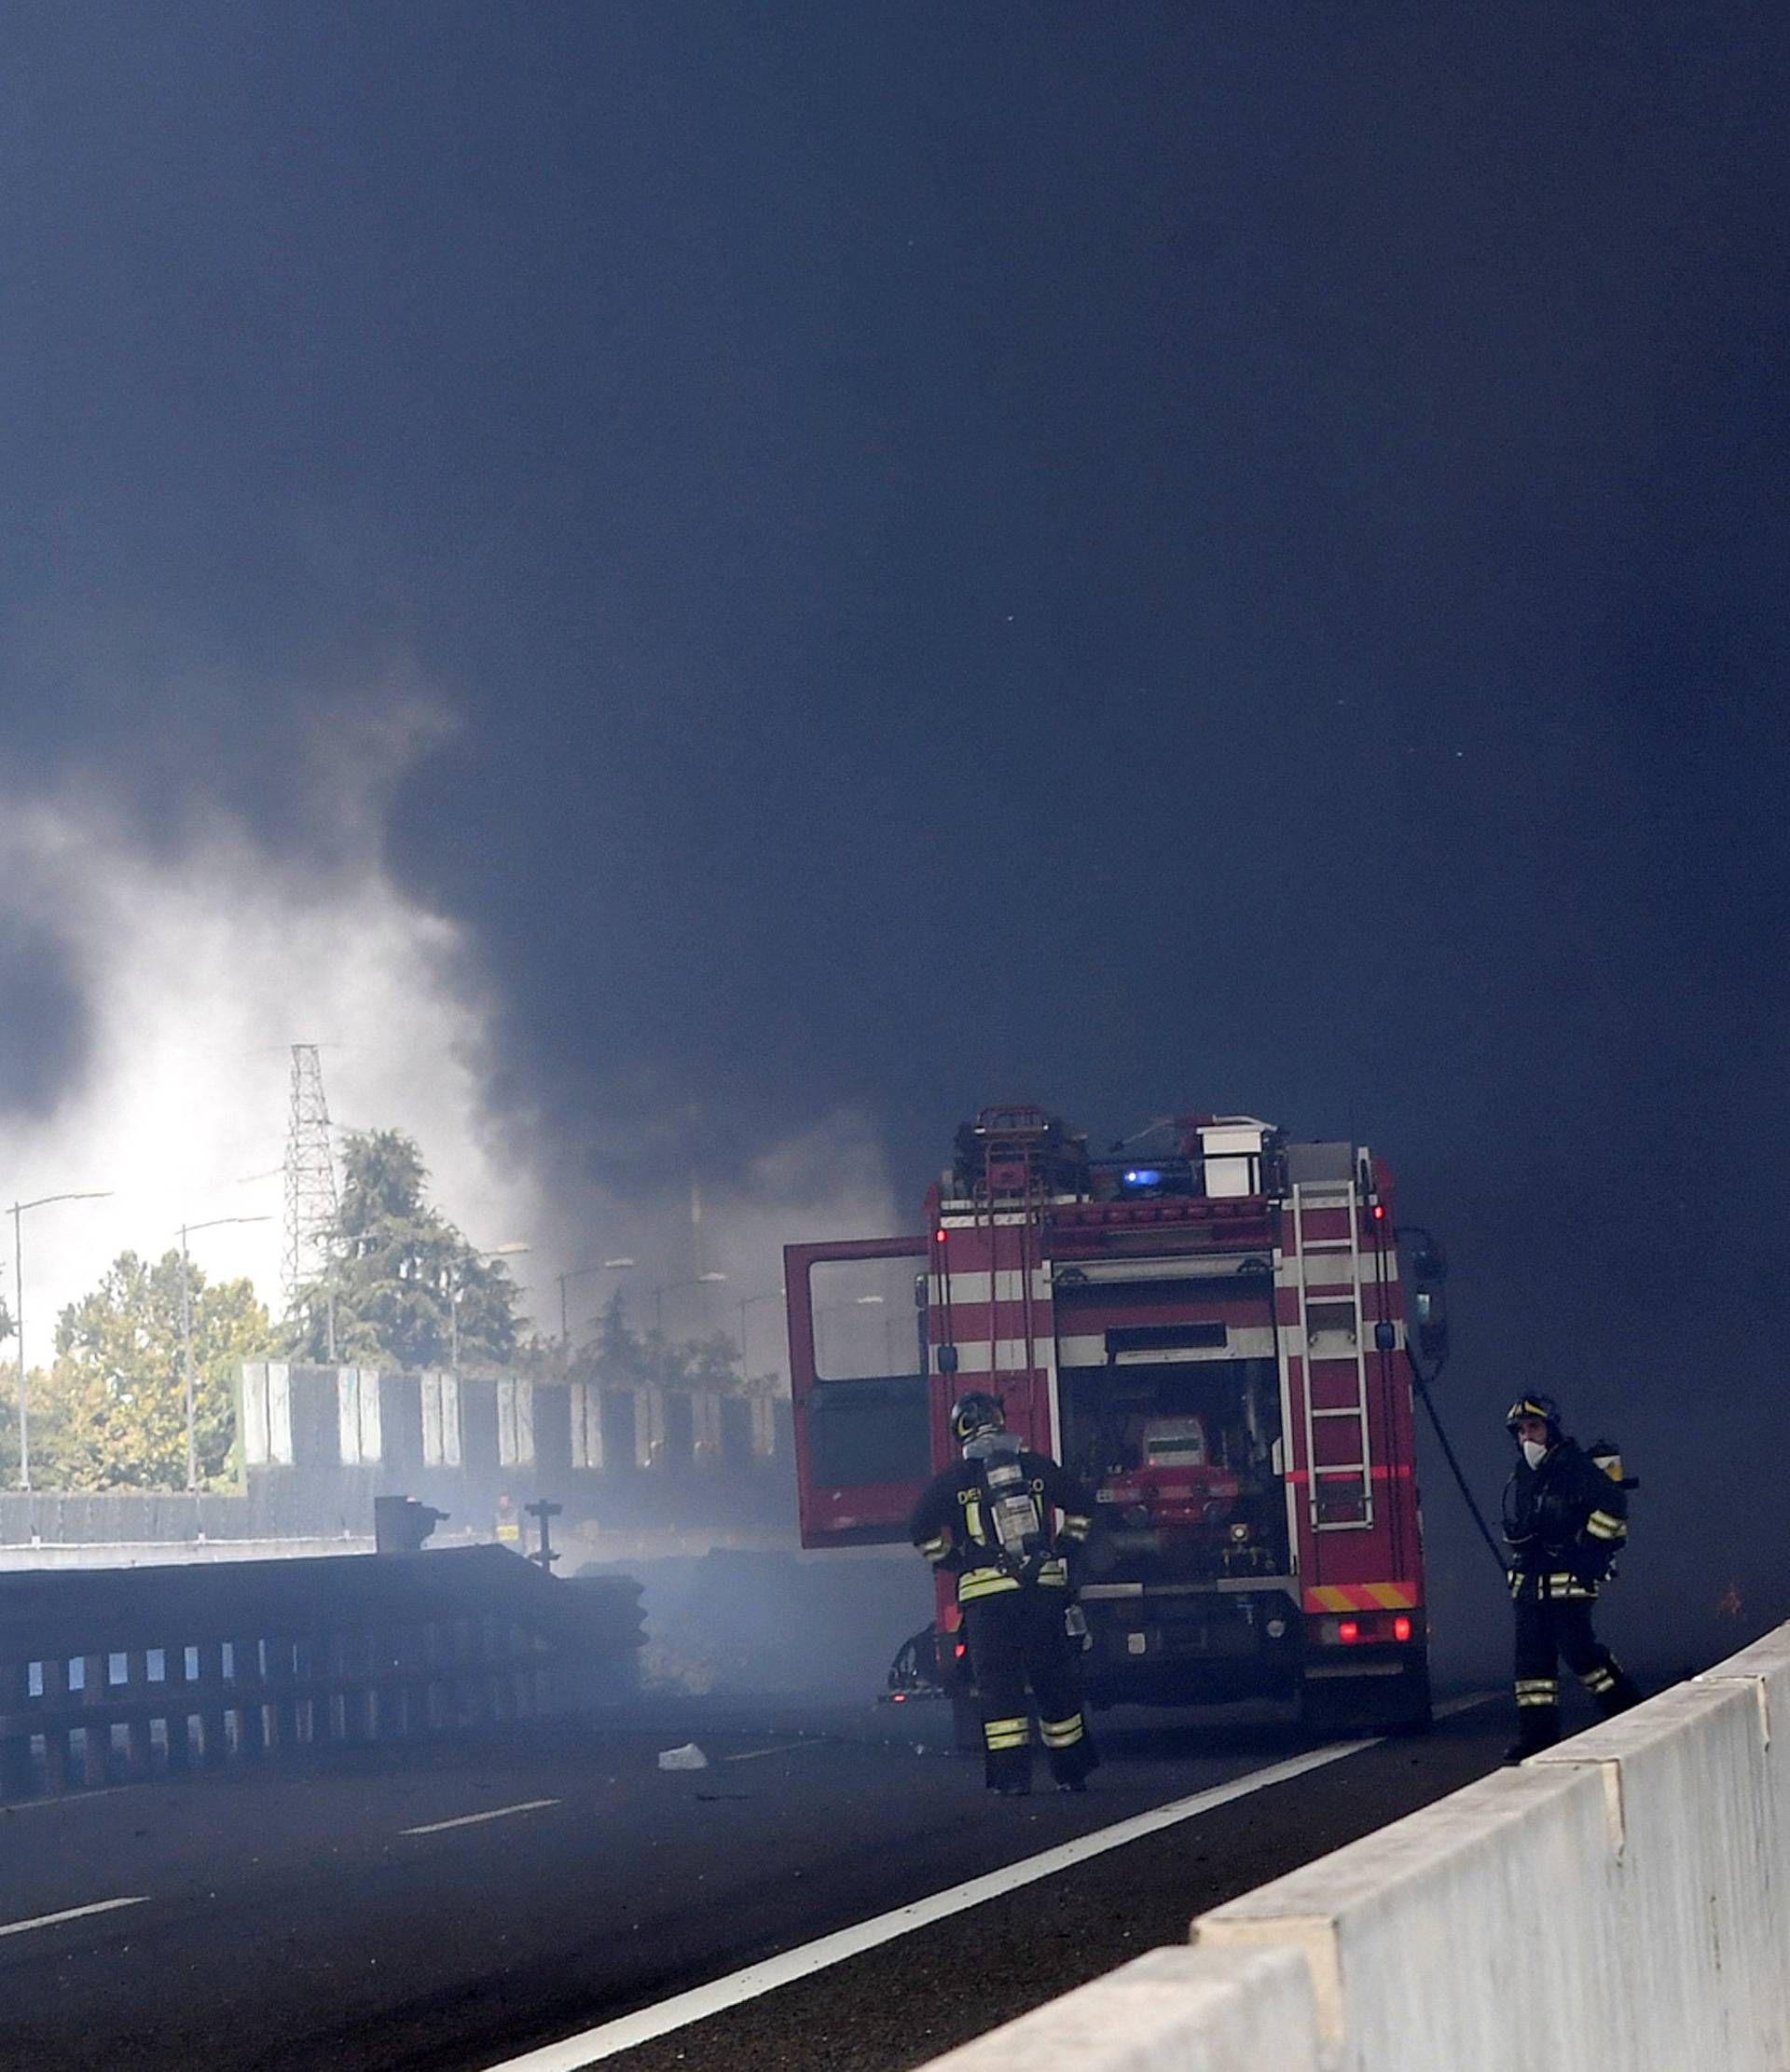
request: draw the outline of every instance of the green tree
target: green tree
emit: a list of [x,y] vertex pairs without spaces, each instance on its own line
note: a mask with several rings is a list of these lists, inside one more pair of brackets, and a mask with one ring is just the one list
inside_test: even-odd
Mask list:
[[516,1355],[516,1288],[500,1260],[480,1257],[455,1227],[426,1201],[427,1172],[417,1142],[398,1131],[379,1131],[350,1136],[343,1148],[343,1187],[328,1249],[331,1264],[324,1277],[301,1292],[288,1350],[294,1358],[320,1362],[328,1358],[332,1322],[336,1357],[344,1361],[412,1369],[453,1365],[457,1338],[459,1365],[463,1368],[510,1367]]
[[613,1292],[599,1320],[596,1335],[577,1354],[573,1368],[582,1378],[610,1388],[650,1386],[676,1389],[738,1389],[742,1381],[737,1346],[724,1332],[701,1339],[669,1339],[656,1330],[637,1334],[626,1321],[621,1290]]
[[[95,1291],[63,1310],[57,1324],[55,1359],[48,1377],[34,1377],[32,1435],[34,1482],[72,1489],[183,1489],[186,1476],[181,1256],[172,1248],[154,1265],[127,1251],[115,1261]],[[237,1374],[241,1361],[267,1354],[273,1341],[267,1312],[246,1278],[212,1284],[197,1266],[189,1268],[187,1283],[195,1384],[195,1434],[200,1487],[215,1488],[231,1480]]]

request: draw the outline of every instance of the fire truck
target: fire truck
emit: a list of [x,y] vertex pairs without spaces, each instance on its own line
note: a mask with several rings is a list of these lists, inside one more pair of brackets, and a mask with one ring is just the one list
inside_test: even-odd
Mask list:
[[[1192,1116],[1160,1127],[1158,1152],[1091,1156],[1084,1137],[1037,1107],[988,1108],[958,1131],[953,1162],[928,1198],[925,1229],[910,1236],[787,1247],[786,1273],[802,1544],[814,1548],[902,1543],[909,1511],[930,1475],[955,1458],[949,1405],[971,1386],[996,1393],[1024,1443],[1051,1454],[1097,1493],[1095,1525],[1079,1574],[1086,1697],[1095,1705],[1283,1699],[1314,1729],[1421,1728],[1430,1721],[1421,1523],[1415,1477],[1412,1379],[1388,1172],[1371,1151],[1343,1141],[1298,1142],[1251,1116]],[[925,1671],[956,1699],[960,1729],[974,1720],[972,1683],[949,1576],[943,1576]],[[1440,1261],[1425,1246],[1415,1308],[1419,1352],[1441,1350]]]

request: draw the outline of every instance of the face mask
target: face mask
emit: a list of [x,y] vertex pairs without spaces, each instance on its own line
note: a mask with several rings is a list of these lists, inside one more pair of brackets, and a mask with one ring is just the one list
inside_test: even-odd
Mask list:
[[1549,1450],[1545,1444],[1533,1441],[1524,1441],[1522,1446],[1522,1451],[1528,1465],[1533,1469],[1538,1467]]

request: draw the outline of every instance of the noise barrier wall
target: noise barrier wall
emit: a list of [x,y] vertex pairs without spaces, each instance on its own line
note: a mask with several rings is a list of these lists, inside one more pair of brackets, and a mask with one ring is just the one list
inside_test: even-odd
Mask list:
[[1640,2072],[1677,2072],[1704,2062],[1740,2072],[1790,2072],[1790,1625],[1707,1672],[1521,1766],[1488,1777],[1198,1918],[1189,1950],[1154,1952],[940,2061],[937,2072],[1009,2072],[1069,2051],[1082,2072],[1419,2072],[1448,2066],[1513,2072],[1592,2059]]

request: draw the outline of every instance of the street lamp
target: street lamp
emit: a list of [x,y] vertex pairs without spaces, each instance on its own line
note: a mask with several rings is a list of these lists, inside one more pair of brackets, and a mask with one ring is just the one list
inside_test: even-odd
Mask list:
[[272,1219],[267,1214],[220,1217],[201,1224],[181,1226],[179,1234],[181,1241],[181,1320],[185,1403],[185,1425],[187,1492],[196,1492],[198,1484],[195,1422],[195,1381],[191,1335],[188,1234],[227,1225],[261,1223]]
[[747,1313],[750,1308],[766,1300],[779,1299],[786,1297],[786,1288],[780,1285],[775,1288],[743,1298],[738,1305],[740,1322],[739,1334],[742,1374],[746,1374],[749,1367],[747,1341]]
[[57,1202],[111,1198],[112,1189],[59,1194],[21,1203],[15,1201],[9,1211],[15,1225],[15,1308],[14,1324],[18,1359],[18,1412],[20,1445],[20,1489],[31,1490],[28,1422],[27,1378],[22,1316],[22,1262],[21,1227],[22,1214],[33,1209]]
[[711,1271],[702,1273],[688,1281],[654,1288],[655,1334],[663,1338],[663,1297],[666,1293],[675,1293],[690,1287],[725,1283],[729,1276],[723,1272]]
[[561,1343],[569,1348],[569,1329],[567,1309],[567,1290],[570,1283],[598,1271],[619,1271],[634,1268],[638,1262],[631,1257],[623,1256],[603,1260],[558,1275],[561,1325]]

